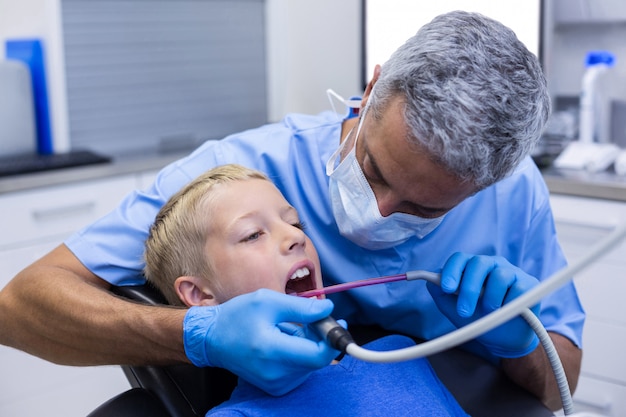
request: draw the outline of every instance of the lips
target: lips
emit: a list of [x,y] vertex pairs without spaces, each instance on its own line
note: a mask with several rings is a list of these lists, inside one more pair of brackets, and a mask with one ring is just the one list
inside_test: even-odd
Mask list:
[[313,268],[307,265],[303,265],[296,268],[290,275],[286,284],[285,289],[285,294],[293,294],[317,288],[316,287],[313,272]]

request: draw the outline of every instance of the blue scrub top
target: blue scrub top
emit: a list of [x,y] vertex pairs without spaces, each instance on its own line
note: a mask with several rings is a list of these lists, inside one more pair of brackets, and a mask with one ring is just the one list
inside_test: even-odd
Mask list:
[[[439,271],[452,253],[459,251],[473,254],[498,255],[539,279],[545,279],[567,264],[557,240],[547,188],[539,171],[530,158],[525,159],[512,175],[468,198],[448,213],[438,228],[423,239],[413,238],[394,248],[376,251],[363,249],[339,235],[330,204],[325,164],[339,145],[342,121],[336,113],[326,112],[316,116],[294,114],[286,117],[283,121],[232,135],[220,141],[208,141],[190,155],[164,168],[148,190],[133,192],[124,199],[115,211],[70,237],[65,243],[87,268],[100,277],[116,285],[144,282],[142,256],[149,229],[160,207],[184,185],[205,171],[221,164],[236,163],[265,172],[297,210],[320,256],[325,285],[416,270]],[[329,296],[335,303],[334,318],[345,318],[349,323],[378,324],[387,329],[426,339],[430,339],[454,330],[454,326],[440,313],[422,281],[413,281],[359,288]],[[580,347],[585,316],[573,284],[569,283],[542,300],[540,318],[547,329],[564,335]]]

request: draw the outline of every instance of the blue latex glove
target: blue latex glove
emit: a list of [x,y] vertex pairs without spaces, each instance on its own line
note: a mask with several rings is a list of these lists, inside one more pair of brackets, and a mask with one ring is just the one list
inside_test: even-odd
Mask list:
[[218,306],[189,308],[184,320],[184,344],[186,355],[194,365],[201,367],[212,366],[225,368],[272,395],[283,395],[303,383],[311,372],[329,364],[339,353],[331,348],[324,341],[316,341],[281,331],[280,324],[285,322],[308,323],[327,317],[334,310],[331,300],[317,300],[291,296],[265,289],[236,297]]
[[[462,253],[456,253],[449,258],[441,272],[441,287],[430,283],[427,287],[439,309],[455,326],[462,327],[490,313],[534,287],[538,284],[538,280],[514,266],[502,257],[484,256],[475,256]],[[517,317],[478,337],[477,340],[496,356],[506,358],[513,358],[527,355],[537,347],[539,341],[534,332],[523,318]],[[539,304],[530,308],[536,316],[539,312]]]

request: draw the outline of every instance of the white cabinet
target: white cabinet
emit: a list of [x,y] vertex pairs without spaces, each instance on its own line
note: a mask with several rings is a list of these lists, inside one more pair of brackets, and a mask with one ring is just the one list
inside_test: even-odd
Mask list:
[[[84,417],[101,403],[128,389],[129,385],[120,367],[75,367],[59,366],[14,349],[0,346],[0,416],[30,417],[43,416],[63,416]],[[47,243],[10,250],[0,251],[0,269],[2,276],[0,287],[4,286],[8,280],[24,267],[57,245],[56,240]]]
[[[575,278],[581,301],[587,313],[587,319],[583,334],[583,358],[580,383],[574,398],[577,411],[592,411],[608,416],[626,416],[626,360],[622,352],[626,344],[626,305],[623,300],[626,289],[626,242],[622,241],[619,245],[608,252]],[[600,239],[605,236],[617,225],[626,220],[626,203],[559,195],[552,195],[551,200],[560,242],[570,263],[588,251]]]
[[0,248],[13,247],[26,244],[30,242],[51,239],[61,240],[74,231],[110,211],[123,197],[126,193],[135,188],[137,181],[133,175],[48,188],[25,191],[0,196],[0,228],[3,232],[0,236]]
[[[125,194],[139,186],[139,173],[0,195],[0,286],[1,290],[17,272],[59,244],[73,232],[113,209]],[[0,346],[0,416],[32,417],[48,415],[57,416],[84,417],[103,402],[128,389],[129,385],[120,367],[69,367],[56,365],[8,347]]]

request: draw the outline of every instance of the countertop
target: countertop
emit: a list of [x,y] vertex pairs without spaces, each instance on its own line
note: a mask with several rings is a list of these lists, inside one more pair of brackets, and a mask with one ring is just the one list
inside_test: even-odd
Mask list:
[[597,173],[590,173],[585,171],[571,170],[561,170],[553,168],[547,168],[542,170],[543,175],[547,185],[551,193],[603,199],[619,201],[626,201],[626,176],[616,175],[613,171],[609,170]]
[[[73,168],[68,168],[28,174],[0,177],[0,195],[13,192],[65,184],[74,182],[149,171],[157,170],[176,160],[189,154],[190,150],[184,152],[131,155],[113,157],[112,162]],[[626,201],[626,176],[618,176],[614,172],[608,171],[597,173],[588,173],[583,171],[565,170],[559,170],[552,168],[543,168],[542,173],[551,193],[621,201]]]
[[15,175],[0,177],[0,195],[8,193],[66,184],[74,182],[98,179],[121,175],[158,170],[170,163],[189,154],[190,151],[171,153],[157,153],[136,155],[114,156],[110,162],[70,168],[57,169],[34,173]]

